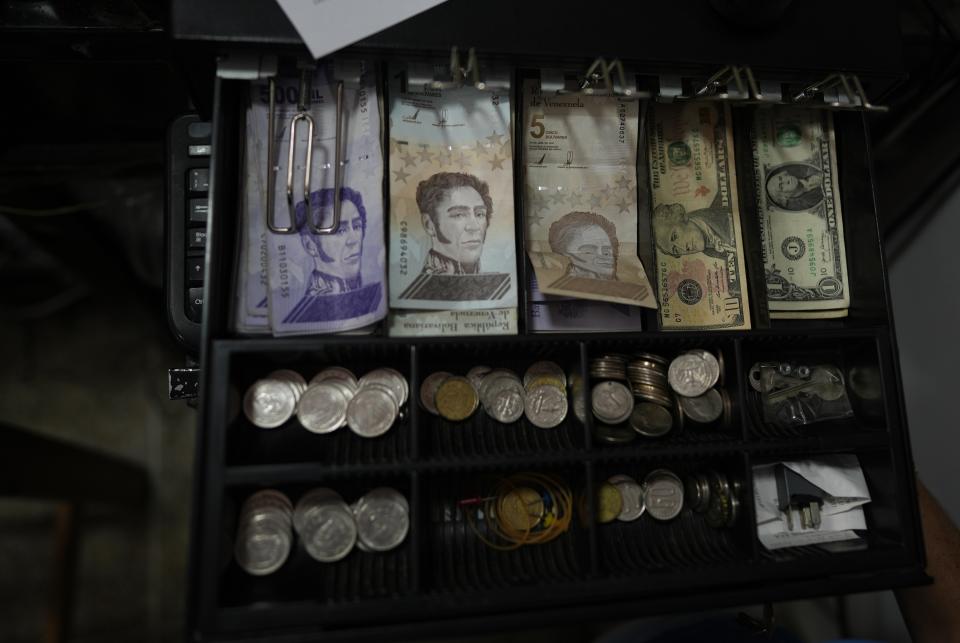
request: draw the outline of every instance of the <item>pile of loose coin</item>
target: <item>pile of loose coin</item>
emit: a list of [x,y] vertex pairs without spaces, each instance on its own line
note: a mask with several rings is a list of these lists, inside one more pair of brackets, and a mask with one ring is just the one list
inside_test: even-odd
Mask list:
[[554,428],[566,419],[568,406],[567,378],[562,368],[554,362],[541,361],[529,366],[522,379],[510,369],[476,366],[462,376],[443,371],[431,373],[423,380],[420,390],[420,403],[426,411],[452,422],[460,422],[469,418],[480,406],[488,416],[501,423],[510,424],[525,416],[530,423],[540,428]]
[[268,575],[279,569],[289,557],[295,533],[307,554],[319,562],[330,563],[344,559],[354,547],[365,552],[383,552],[392,550],[403,542],[409,530],[409,506],[405,497],[393,488],[381,487],[372,490],[349,506],[335,490],[327,488],[315,488],[303,495],[294,506],[284,493],[271,489],[261,490],[249,497],[243,504],[234,547],[235,558],[239,566],[251,575]]
[[315,434],[328,434],[346,426],[357,435],[369,438],[377,437],[387,432],[399,417],[409,395],[409,386],[402,374],[391,368],[377,368],[358,378],[349,369],[336,366],[322,369],[308,383],[298,372],[287,369],[278,370],[253,383],[244,396],[243,407],[245,415],[252,424],[260,428],[271,429],[283,426],[294,414],[302,427]]
[[707,426],[720,421],[727,427],[732,421],[732,403],[725,390],[714,388],[721,380],[723,372],[723,357],[698,348],[681,354],[671,361],[657,354],[640,352],[629,355],[612,353],[590,359],[589,371],[593,384],[590,401],[594,419],[594,438],[609,445],[631,443],[638,435],[650,438],[662,437],[674,429],[682,430],[687,421]]

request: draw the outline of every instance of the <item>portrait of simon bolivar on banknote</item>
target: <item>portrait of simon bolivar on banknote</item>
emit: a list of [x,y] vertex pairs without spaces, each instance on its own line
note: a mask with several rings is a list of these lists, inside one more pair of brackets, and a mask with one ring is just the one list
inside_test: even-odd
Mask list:
[[[494,214],[494,206],[487,183],[473,174],[462,172],[437,172],[419,183],[416,190],[416,199],[424,232],[430,240],[430,247],[417,279],[401,294],[401,298],[465,300],[498,299],[505,294],[510,284],[510,275],[502,272],[485,272],[480,264],[491,218]],[[458,277],[448,281],[431,277],[443,275]]]
[[341,218],[337,230],[330,234],[316,234],[307,223],[308,213],[316,224],[322,218],[324,227],[333,222],[333,188],[325,188],[311,193],[309,210],[305,201],[296,206],[297,238],[307,264],[300,267],[305,278],[298,284],[297,302],[283,319],[283,324],[307,321],[329,321],[358,318],[376,313],[382,302],[383,284],[375,278],[364,281],[364,243],[367,227],[367,213],[361,193],[345,186],[341,191]]

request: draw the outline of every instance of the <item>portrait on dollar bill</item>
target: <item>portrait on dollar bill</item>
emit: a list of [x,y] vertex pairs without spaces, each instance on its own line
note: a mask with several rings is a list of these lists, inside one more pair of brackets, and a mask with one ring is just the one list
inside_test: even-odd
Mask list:
[[616,226],[607,218],[594,212],[574,211],[563,215],[551,224],[548,233],[548,242],[552,252],[566,257],[569,261],[564,276],[583,277],[604,280],[617,280],[617,258],[619,251],[619,245]]
[[308,223],[311,219],[317,225],[328,225],[333,222],[334,191],[331,187],[311,192],[309,208],[304,200],[296,206],[297,235],[309,265],[300,267],[306,276],[297,302],[282,321],[288,323],[314,320],[331,321],[359,317],[373,313],[379,305],[383,286],[379,280],[364,284],[363,275],[363,254],[367,223],[367,212],[360,192],[344,186],[341,190],[341,216],[338,228],[332,234],[316,234]]
[[656,205],[652,215],[652,222],[656,245],[659,250],[674,257],[691,254],[701,253],[716,258],[724,258],[726,254],[736,252],[733,224],[728,213],[718,208],[704,208],[688,213],[681,203]]
[[768,197],[772,203],[783,210],[798,211],[804,211],[815,207],[823,201],[824,197],[822,172],[814,166],[801,163],[793,163],[782,166],[771,171],[768,175],[765,188]]

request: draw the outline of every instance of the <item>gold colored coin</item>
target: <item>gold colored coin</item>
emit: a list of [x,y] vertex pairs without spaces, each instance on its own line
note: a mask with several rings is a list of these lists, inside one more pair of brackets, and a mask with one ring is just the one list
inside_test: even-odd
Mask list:
[[544,506],[542,498],[534,489],[527,487],[519,487],[510,491],[501,498],[499,505],[500,515],[504,523],[511,528],[518,531],[527,531],[533,529],[540,521],[544,513]]
[[600,486],[597,495],[597,520],[601,523],[609,523],[616,519],[621,513],[623,506],[623,500],[619,490],[613,484],[605,483]]
[[471,382],[464,377],[454,376],[445,380],[437,390],[435,397],[435,404],[440,415],[444,418],[451,421],[461,421],[471,416],[478,404],[478,395]]
[[537,387],[543,385],[550,385],[565,393],[564,381],[558,377],[550,375],[541,375],[531,379],[526,387],[525,386],[526,391],[532,391]]

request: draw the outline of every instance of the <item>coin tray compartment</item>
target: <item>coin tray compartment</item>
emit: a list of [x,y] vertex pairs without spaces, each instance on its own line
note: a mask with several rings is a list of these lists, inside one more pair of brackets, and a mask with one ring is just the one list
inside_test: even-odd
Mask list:
[[[234,355],[229,365],[230,383],[228,398],[226,437],[226,460],[228,465],[253,465],[265,463],[286,463],[309,462],[326,465],[362,463],[394,463],[409,459],[412,441],[411,408],[415,389],[411,380],[412,361],[410,348],[398,344],[380,345],[364,349],[346,344],[318,345],[314,351],[291,351],[275,350]],[[342,366],[351,370],[358,377],[378,367],[391,367],[402,373],[410,385],[411,398],[387,433],[374,439],[357,436],[347,426],[328,434],[315,434],[303,428],[294,416],[282,426],[275,429],[261,429],[250,423],[242,412],[243,396],[250,385],[276,369],[287,368],[297,371],[308,381],[322,369],[331,366]]]
[[240,568],[232,556],[240,509],[244,500],[264,487],[244,485],[228,489],[224,503],[225,511],[221,541],[226,555],[221,557],[220,604],[225,607],[303,601],[314,602],[318,608],[326,604],[389,599],[410,594],[414,589],[415,508],[410,476],[355,475],[350,477],[318,478],[316,482],[271,486],[287,495],[294,505],[303,494],[316,487],[329,487],[341,495],[347,504],[351,504],[369,491],[380,486],[392,487],[405,496],[411,508],[410,532],[398,547],[388,552],[363,552],[356,547],[342,560],[332,563],[320,563],[308,555],[295,534],[290,556],[280,569],[270,575],[259,577],[248,574]]
[[[907,523],[905,499],[897,493],[896,477],[890,473],[896,470],[897,465],[889,450],[881,448],[868,448],[854,451],[861,465],[872,500],[863,506],[867,530],[857,532],[863,540],[828,544],[819,546],[792,547],[769,551],[757,542],[761,563],[781,577],[815,576],[822,573],[836,573],[878,564],[881,560],[889,564],[906,564],[909,560],[908,543],[913,532]],[[754,457],[751,465],[816,457],[819,453],[794,454],[777,458]]]
[[745,460],[741,457],[699,459],[650,458],[641,461],[626,459],[595,466],[594,485],[595,489],[611,477],[620,474],[628,475],[641,484],[647,474],[656,469],[667,469],[684,481],[691,474],[712,469],[724,474],[731,482],[735,479],[742,480],[741,509],[733,527],[714,529],[707,524],[705,514],[694,512],[686,497],[680,515],[669,521],[659,521],[646,512],[639,518],[630,522],[615,521],[595,525],[601,573],[613,576],[643,576],[643,584],[658,585],[657,577],[683,570],[725,567],[750,561],[753,556],[751,520],[747,508],[749,501],[745,477]]
[[[838,436],[864,433],[885,439],[887,426],[885,404],[889,383],[885,381],[891,377],[885,366],[881,368],[881,355],[884,347],[875,336],[867,334],[851,334],[844,337],[783,335],[752,337],[742,341],[743,386],[745,393],[745,414],[748,436],[766,440],[827,437],[833,439]],[[821,421],[804,426],[786,427],[774,425],[763,420],[760,395],[748,382],[750,368],[757,362],[783,360],[809,365],[833,364],[843,372],[846,383],[847,395],[854,413],[852,417]],[[851,387],[851,371],[857,383]]]
[[[470,418],[461,422],[453,422],[420,409],[420,452],[427,457],[439,458],[483,456],[505,456],[551,452],[566,452],[584,449],[585,441],[584,427],[575,416],[572,409],[573,393],[568,387],[568,416],[556,427],[547,429],[536,427],[524,415],[513,424],[503,424],[492,418],[479,406]],[[424,346],[419,352],[420,382],[435,371],[448,371],[455,375],[465,375],[472,367],[481,365],[512,370],[521,380],[527,368],[538,361],[549,360],[558,364],[569,377],[571,373],[582,374],[580,344],[576,342],[558,342],[546,339],[536,343],[496,342],[479,345],[460,342],[443,342]]]
[[[589,361],[608,353],[619,353],[630,355],[636,352],[649,352],[671,360],[679,354],[692,349],[705,349],[715,353],[722,352],[724,363],[720,383],[715,387],[725,389],[732,401],[732,418],[727,428],[719,422],[709,425],[699,425],[687,420],[682,429],[675,424],[673,429],[662,437],[649,437],[640,435],[632,442],[624,445],[606,444],[592,436],[593,424],[599,421],[592,414],[589,395],[593,385],[601,380],[589,378],[591,385],[585,388],[587,396],[587,422],[590,429],[591,448],[610,453],[625,453],[651,446],[659,447],[705,445],[740,440],[742,436],[742,421],[740,413],[737,351],[733,338],[713,337],[699,339],[679,334],[673,337],[644,338],[640,337],[623,338],[615,337],[599,338],[587,344],[586,372],[589,376]],[[616,426],[630,429],[629,420]],[[671,412],[676,419],[676,410],[671,408]]]
[[[427,541],[426,550],[422,557],[426,587],[434,591],[470,593],[484,590],[507,589],[523,585],[535,586],[574,583],[584,578],[589,569],[589,535],[576,508],[568,531],[547,543],[528,545],[509,551],[498,551],[483,543],[467,522],[466,509],[457,505],[461,499],[476,498],[494,487],[496,478],[524,471],[557,475],[568,484],[576,500],[586,487],[586,476],[580,467],[553,469],[530,467],[523,469],[502,469],[472,472],[468,474],[443,473],[427,476],[423,483],[424,506],[422,531]],[[482,533],[486,533],[484,521],[477,521],[476,526]]]

